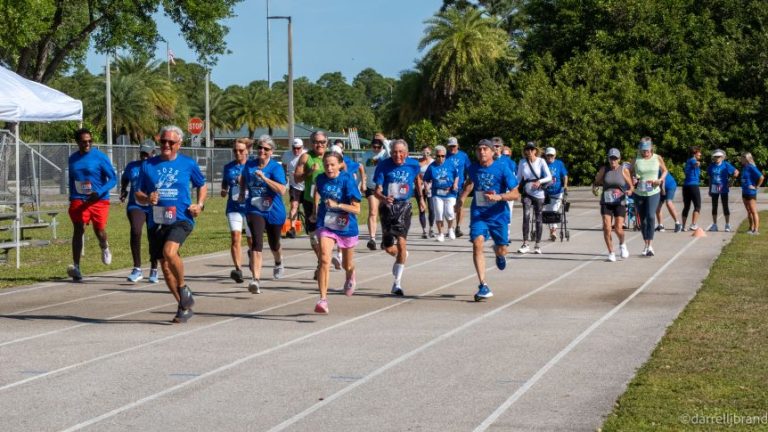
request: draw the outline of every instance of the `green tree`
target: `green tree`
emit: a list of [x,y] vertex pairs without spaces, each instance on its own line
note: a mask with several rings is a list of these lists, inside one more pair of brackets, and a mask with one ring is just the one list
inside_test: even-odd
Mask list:
[[230,113],[232,125],[236,125],[233,129],[239,128],[242,124],[248,127],[249,136],[253,135],[255,130],[260,127],[274,128],[287,126],[287,98],[282,94],[267,88],[265,83],[254,82],[240,91],[226,90],[232,95],[226,102],[226,110]]
[[0,61],[24,77],[41,82],[48,82],[58,74],[83,61],[91,40],[98,52],[105,52],[120,48],[130,49],[133,53],[146,54],[153,50],[159,38],[154,16],[159,8],[176,23],[188,43],[199,55],[199,60],[206,65],[214,64],[219,56],[227,51],[224,38],[228,30],[220,21],[233,16],[233,7],[241,0],[214,0],[203,2],[176,0],[122,0],[104,1],[82,0],[0,0],[0,7],[4,11],[0,16]]

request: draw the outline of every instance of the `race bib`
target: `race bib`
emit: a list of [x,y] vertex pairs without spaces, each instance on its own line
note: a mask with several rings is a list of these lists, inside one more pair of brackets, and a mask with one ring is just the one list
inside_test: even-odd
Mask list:
[[345,231],[348,227],[350,222],[350,218],[348,213],[344,212],[339,212],[327,211],[324,218],[324,227],[333,230],[341,231]]
[[489,200],[488,199],[485,195],[485,191],[475,191],[474,195],[475,205],[479,207],[488,207],[494,204],[494,203]]
[[644,180],[646,181],[642,181],[638,182],[638,191],[643,192],[649,192],[653,191],[654,187],[653,184],[653,180]]
[[177,219],[177,210],[175,206],[153,206],[153,221],[157,224],[165,225],[169,225],[175,223]]
[[722,193],[722,189],[723,191],[722,185],[718,184],[712,184],[710,187],[710,193],[713,194],[718,194]]
[[408,198],[410,186],[406,183],[390,183],[388,186],[388,195],[386,195],[395,199],[404,199]]
[[75,188],[77,192],[77,193],[82,194],[88,195],[89,193],[90,195],[93,190],[91,181],[85,180],[87,181],[75,181]]
[[603,191],[603,202],[606,204],[616,204],[620,203],[623,198],[624,194],[622,190],[618,189],[609,189]]
[[272,205],[273,201],[272,197],[264,197],[258,196],[260,197],[255,197],[251,198],[251,206],[259,210],[264,212],[269,211]]
[[436,194],[439,196],[447,196],[450,194],[451,190],[450,188],[445,188],[443,189],[438,189],[436,190]]

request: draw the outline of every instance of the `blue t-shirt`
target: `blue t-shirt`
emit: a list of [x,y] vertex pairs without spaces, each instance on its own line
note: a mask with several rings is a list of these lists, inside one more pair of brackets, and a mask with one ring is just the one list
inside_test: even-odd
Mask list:
[[684,168],[685,177],[684,182],[684,186],[700,186],[700,165],[697,166],[698,160],[694,157],[690,157],[686,162]]
[[751,189],[750,186],[757,186],[759,179],[762,175],[761,171],[753,164],[749,164],[742,167],[741,176],[741,186],[743,195],[752,196],[756,196],[758,190],[754,189]]
[[545,192],[549,195],[558,195],[563,192],[564,184],[564,177],[568,176],[568,172],[567,169],[561,160],[556,159],[551,163],[547,164],[550,171],[552,178],[552,182],[546,187]]
[[425,182],[431,182],[431,193],[432,197],[445,198],[456,198],[459,190],[453,190],[453,185],[455,180],[458,176],[458,172],[453,164],[443,163],[438,165],[436,162],[432,162],[427,168],[423,178]]
[[483,167],[478,163],[474,163],[469,167],[468,178],[473,182],[473,199],[471,205],[471,221],[479,220],[486,222],[493,222],[505,225],[509,223],[509,208],[507,202],[504,201],[494,202],[489,201],[485,198],[484,191],[493,191],[498,194],[504,193],[518,186],[518,182],[515,175],[511,172],[505,164],[497,163],[493,163],[487,167]]
[[170,225],[178,221],[185,221],[194,226],[195,221],[188,209],[192,202],[190,183],[197,189],[205,185],[206,179],[194,159],[178,153],[174,160],[164,160],[159,156],[149,158],[142,164],[139,182],[139,190],[147,194],[157,191],[159,195],[158,204],[151,207],[148,219],[150,228],[156,225]]
[[249,197],[246,201],[246,212],[249,214],[256,214],[265,218],[266,222],[272,225],[282,225],[286,218],[286,214],[285,209],[281,195],[271,189],[266,182],[256,175],[256,171],[261,170],[266,178],[277,182],[281,184],[286,184],[286,178],[284,170],[281,164],[275,161],[270,159],[264,168],[258,168],[259,160],[249,160],[245,165],[242,172],[245,184],[248,188]]
[[317,224],[318,227],[323,227],[342,237],[350,237],[358,235],[358,230],[357,215],[340,210],[326,208],[325,202],[328,198],[336,201],[340,204],[351,204],[352,201],[360,202],[362,199],[357,183],[353,176],[348,172],[340,172],[336,178],[331,179],[324,173],[319,175],[316,180],[316,190],[320,197],[318,209]]
[[510,156],[506,155],[501,155],[498,160],[503,162],[501,163],[503,163],[507,164],[511,172],[514,174],[517,172],[517,164]]
[[392,197],[397,201],[408,201],[414,194],[415,181],[420,173],[420,166],[417,160],[409,157],[407,157],[402,165],[397,165],[389,158],[383,161],[379,162],[376,169],[374,179],[375,184],[382,187],[382,193],[388,197]]
[[343,156],[343,160],[347,167],[346,171],[353,176],[353,178],[357,184],[360,180],[359,175],[359,170],[360,164],[347,156]]
[[458,172],[459,176],[459,189],[461,189],[464,183],[464,179],[471,164],[470,160],[467,154],[463,150],[458,150],[456,154],[447,153],[445,163],[453,163]]
[[141,209],[149,214],[150,206],[137,203],[135,199],[135,193],[139,188],[139,183],[141,167],[144,161],[142,160],[137,160],[127,163],[121,176],[121,184],[128,181],[129,189],[126,210],[129,212],[135,209]]
[[239,181],[245,164],[239,164],[235,159],[225,165],[222,170],[222,189],[228,189],[229,193],[228,194],[226,206],[226,213],[234,213],[236,212],[245,214],[246,210],[246,204],[248,197],[246,192],[246,202],[238,202],[240,190]]
[[710,164],[707,171],[710,179],[710,194],[714,193],[727,194],[729,191],[728,182],[728,178],[734,174],[736,169],[733,165],[726,161],[724,161],[719,164]]
[[96,192],[101,200],[108,200],[110,190],[116,186],[117,181],[115,172],[108,157],[97,148],[91,148],[87,153],[83,154],[77,151],[70,155],[68,162],[69,172],[69,200],[87,200],[92,192]]
[[669,171],[668,171],[666,176],[664,180],[664,187],[666,191],[673,190],[677,188],[677,183],[674,177]]

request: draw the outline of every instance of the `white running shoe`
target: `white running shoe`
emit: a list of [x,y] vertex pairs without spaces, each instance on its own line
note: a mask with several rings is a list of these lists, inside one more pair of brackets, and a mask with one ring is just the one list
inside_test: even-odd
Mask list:
[[651,257],[655,255],[653,248],[650,245],[647,249],[646,256]]
[[538,245],[540,244],[536,244],[534,247],[534,254],[542,254],[542,251],[540,246]]
[[445,237],[444,234],[441,233],[437,235],[436,240],[436,241],[440,242],[444,242],[445,241]]
[[334,253],[334,255],[332,258],[332,264],[335,270],[340,270],[341,268],[341,260],[340,255],[335,255]]
[[726,232],[731,232],[732,230],[732,228],[730,224],[726,224],[724,230]]
[[629,252],[627,247],[626,244],[621,244],[620,247],[620,255],[622,259],[627,259],[629,256]]
[[109,247],[107,247],[102,249],[102,260],[103,264],[108,265],[110,265],[112,261],[112,255],[110,250]]
[[611,252],[609,252],[607,257],[607,261],[612,262],[616,262],[616,258],[615,253]]
[[516,251],[521,254],[525,254],[530,252],[530,248],[528,244],[526,243],[525,243]]
[[453,228],[452,228],[448,230],[448,235],[450,240],[454,240],[456,239],[455,232]]
[[647,245],[645,245],[641,253],[641,256],[647,256],[648,252],[649,249]]

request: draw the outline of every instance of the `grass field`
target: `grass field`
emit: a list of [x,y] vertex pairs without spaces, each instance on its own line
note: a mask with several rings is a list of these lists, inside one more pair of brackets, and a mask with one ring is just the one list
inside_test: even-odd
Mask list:
[[[768,430],[768,289],[768,234],[753,237],[743,233],[748,227],[745,222],[715,263],[699,292],[669,329],[649,360],[639,371],[605,423],[602,431],[673,431]],[[768,212],[762,212],[761,221],[768,220]]]

